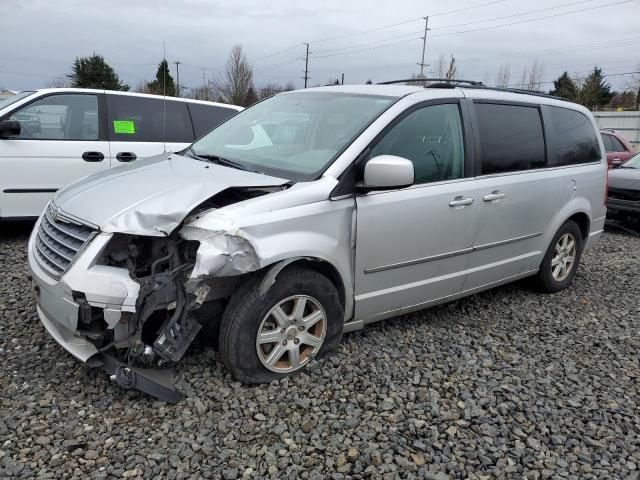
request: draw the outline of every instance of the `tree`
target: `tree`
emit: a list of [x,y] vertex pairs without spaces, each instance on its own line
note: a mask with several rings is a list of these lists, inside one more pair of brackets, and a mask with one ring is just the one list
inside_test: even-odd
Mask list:
[[365,84],[370,85],[373,83],[371,79],[368,79],[365,83]]
[[242,50],[241,45],[235,45],[232,49],[226,64],[225,71],[222,78],[219,82],[219,89],[221,97],[225,102],[237,105],[244,106],[250,105],[248,95],[250,89],[255,90],[253,84],[253,69]]
[[507,61],[505,64],[500,66],[496,79],[496,86],[505,88],[509,86],[510,78],[510,65]]
[[570,101],[577,101],[578,93],[578,88],[575,81],[570,77],[566,70],[562,75],[552,82],[554,86],[550,93],[550,94],[566,99]]
[[57,76],[53,78],[46,83],[46,88],[64,88],[71,87],[71,82],[69,78],[67,76],[61,75],[62,76]]
[[448,80],[455,79],[457,68],[455,58],[452,54],[450,60],[444,79],[445,78]]
[[166,59],[163,59],[158,66],[155,81],[149,82],[147,86],[150,93],[161,95],[165,94],[168,96],[176,96],[176,90],[174,81],[170,73]]
[[112,67],[107,64],[102,56],[95,53],[89,57],[76,57],[72,69],[72,73],[67,75],[71,82],[71,86],[77,88],[94,88],[98,89],[127,91],[130,89],[129,85],[122,83]]
[[614,95],[609,84],[605,80],[602,71],[599,67],[594,67],[594,71],[585,78],[580,91],[580,99],[582,104],[588,108],[594,108],[603,106],[609,104]]

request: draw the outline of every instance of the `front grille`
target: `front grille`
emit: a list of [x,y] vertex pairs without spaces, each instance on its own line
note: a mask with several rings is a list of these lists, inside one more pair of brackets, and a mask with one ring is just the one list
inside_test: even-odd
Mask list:
[[622,189],[618,189],[610,187],[608,191],[608,197],[610,198],[623,200],[634,201],[640,201],[640,190]]
[[39,264],[49,273],[56,277],[60,276],[65,273],[77,255],[87,242],[92,238],[96,231],[90,227],[68,218],[50,203],[45,210],[35,238],[35,256]]

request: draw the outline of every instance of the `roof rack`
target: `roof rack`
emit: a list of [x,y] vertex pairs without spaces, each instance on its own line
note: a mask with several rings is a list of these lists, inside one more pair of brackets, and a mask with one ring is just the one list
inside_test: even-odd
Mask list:
[[485,85],[481,82],[468,80],[454,79],[428,78],[416,78],[412,79],[387,81],[377,83],[380,85],[385,85],[412,82],[437,82],[425,86],[425,88],[454,88],[460,84],[465,88],[485,89],[487,90],[498,91],[522,94],[562,100],[567,100],[560,97],[541,92],[515,88],[491,86]]
[[483,85],[482,82],[473,81],[469,80],[453,79],[433,78],[415,78],[411,79],[395,80],[383,82],[376,83],[379,85],[385,85],[401,83],[414,82],[443,82],[448,84],[455,83],[461,83],[478,86]]

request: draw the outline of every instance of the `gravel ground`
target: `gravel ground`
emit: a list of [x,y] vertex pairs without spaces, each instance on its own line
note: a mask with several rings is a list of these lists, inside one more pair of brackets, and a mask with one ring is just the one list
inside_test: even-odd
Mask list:
[[610,232],[584,259],[572,288],[554,296],[538,294],[521,284],[504,287],[437,308],[374,325],[361,332],[346,335],[337,353],[306,374],[266,386],[247,387],[234,382],[217,362],[214,350],[195,344],[178,373],[188,398],[175,407],[114,387],[102,372],[89,370],[66,354],[44,331],[37,318],[26,276],[26,227],[0,233],[0,478],[287,478],[428,478],[441,480],[463,478],[637,479],[640,466],[640,335],[640,238]]

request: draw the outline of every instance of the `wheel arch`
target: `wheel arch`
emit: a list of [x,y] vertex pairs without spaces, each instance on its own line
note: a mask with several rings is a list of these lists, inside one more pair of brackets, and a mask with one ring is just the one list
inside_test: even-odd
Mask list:
[[278,275],[283,271],[295,267],[308,269],[316,272],[328,278],[336,288],[338,292],[340,300],[345,312],[345,320],[350,317],[350,312],[352,309],[353,301],[351,297],[351,289],[347,289],[344,281],[339,271],[333,264],[326,260],[320,258],[303,256],[305,257],[295,257],[279,261],[264,268],[263,270],[263,277],[258,291],[263,295],[274,284]]

